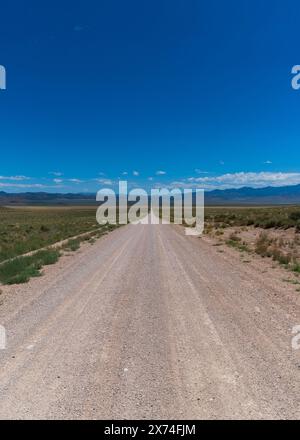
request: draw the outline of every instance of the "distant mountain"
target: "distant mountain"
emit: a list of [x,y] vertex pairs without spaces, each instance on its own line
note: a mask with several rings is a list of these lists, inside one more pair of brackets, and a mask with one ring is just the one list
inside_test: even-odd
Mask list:
[[245,187],[237,189],[216,190],[210,191],[205,193],[206,204],[248,204],[296,204],[300,203],[300,185],[294,185],[292,186],[275,187],[255,188]]
[[[284,204],[300,204],[300,185],[292,185],[294,186],[275,187],[255,188],[245,187],[237,189],[215,190],[205,192],[205,201],[207,205],[245,205]],[[69,193],[65,194],[61,193],[34,192],[16,193],[7,193],[2,191],[0,194],[0,205],[78,205],[97,205],[95,198],[95,194],[91,193]]]
[[14,193],[7,193],[0,190],[0,205],[56,205],[85,205],[96,204],[95,194],[67,193],[68,194],[58,193],[36,192]]

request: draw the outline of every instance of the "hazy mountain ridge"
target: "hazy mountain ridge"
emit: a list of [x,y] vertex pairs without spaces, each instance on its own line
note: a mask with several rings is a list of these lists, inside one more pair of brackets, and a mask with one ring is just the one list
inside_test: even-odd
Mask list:
[[[300,184],[291,186],[255,188],[247,187],[236,189],[214,190],[205,192],[205,198],[206,204],[213,204],[217,205],[228,204],[295,204],[300,203]],[[94,193],[57,193],[37,192],[9,193],[2,191],[0,193],[0,205],[32,205],[39,204],[62,205],[81,204],[85,205],[90,204],[97,204]]]
[[226,203],[245,204],[291,204],[300,203],[300,185],[298,185],[275,187],[267,186],[269,187],[259,188],[244,187],[237,189],[213,190],[205,193],[206,204],[222,204]]

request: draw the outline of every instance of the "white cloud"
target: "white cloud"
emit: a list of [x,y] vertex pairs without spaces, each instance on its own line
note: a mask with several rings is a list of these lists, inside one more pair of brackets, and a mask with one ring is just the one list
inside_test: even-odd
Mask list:
[[52,171],[47,174],[51,174],[57,177],[59,177],[63,175],[63,173],[58,171]]
[[83,183],[83,180],[75,178],[70,178],[72,179],[68,179],[68,182],[77,183]]
[[113,185],[114,182],[110,179],[96,179],[97,182],[103,185]]
[[41,184],[36,183],[34,184],[24,184],[6,183],[0,183],[0,187],[11,188],[47,188],[48,186]]
[[278,187],[283,186],[300,184],[300,173],[276,172],[238,172],[236,173],[227,173],[219,176],[199,177],[191,177],[182,181],[172,182],[172,186],[191,187],[189,188],[196,187],[207,189],[217,189],[240,188],[246,186],[257,188],[272,186]]
[[150,181],[153,181],[153,177],[148,177],[149,182]]
[[266,164],[272,164],[272,161],[268,160],[267,160],[263,163]]
[[133,171],[133,175],[135,176],[139,176],[139,172],[137,171]]
[[209,174],[209,172],[208,171],[204,171],[200,169],[196,168],[195,171],[197,174]]
[[128,175],[128,173],[129,172],[126,171],[122,172],[122,175]]
[[167,173],[165,171],[159,170],[157,172],[156,170],[156,175],[164,175]]
[[26,176],[20,175],[16,175],[14,176],[0,176],[0,179],[3,180],[8,180],[17,181],[28,180],[31,178]]
[[57,183],[62,183],[62,179],[55,178],[54,180],[53,178],[54,183],[59,184]]

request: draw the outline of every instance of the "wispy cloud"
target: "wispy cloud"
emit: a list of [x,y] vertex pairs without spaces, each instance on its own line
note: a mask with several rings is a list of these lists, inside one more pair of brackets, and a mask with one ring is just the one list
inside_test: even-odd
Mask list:
[[79,184],[79,183],[83,183],[84,181],[80,179],[76,178],[70,178],[72,179],[67,179],[68,182]]
[[96,181],[102,185],[108,185],[110,186],[114,184],[114,182],[110,179],[96,179]]
[[165,171],[159,170],[158,171],[157,170],[155,174],[158,175],[164,175],[167,173]]
[[197,174],[209,174],[209,172],[208,171],[204,171],[200,169],[196,168],[195,171]]
[[17,181],[30,180],[30,177],[29,177],[22,175],[16,175],[14,176],[0,176],[0,180],[6,180]]
[[266,164],[272,164],[272,161],[268,160],[267,159],[266,161],[262,163]]
[[257,188],[269,186],[274,186],[278,187],[283,186],[300,184],[300,173],[276,172],[238,172],[234,173],[228,173],[217,176],[201,177],[192,177],[175,182],[172,182],[172,186],[193,187],[197,187],[207,189],[217,189],[240,188],[246,186]]
[[22,189],[27,188],[27,189],[32,188],[49,188],[49,186],[37,183],[27,184],[8,183],[6,183],[0,182],[0,187],[5,188],[18,188]]
[[[187,177],[176,181],[158,182],[154,184],[158,187],[202,188],[207,190],[237,188],[245,187],[260,188],[270,186],[276,187],[300,184],[300,172],[272,172],[268,171],[252,172],[241,171],[232,173],[214,174],[198,173],[193,176]],[[84,190],[95,191],[101,186],[117,187],[119,179],[114,179],[106,177],[70,178],[64,178],[55,176],[46,178],[31,178],[19,175],[13,176],[0,176],[0,188],[5,188],[8,190],[25,190],[30,189],[34,190],[57,191],[58,188],[73,192],[84,191]],[[161,176],[163,172],[161,171],[154,176],[147,177],[148,185],[153,185],[159,178],[155,176]],[[131,187],[136,187],[136,180],[132,178],[128,185]],[[133,176],[139,176],[139,171],[132,171]]]
[[53,175],[57,177],[59,177],[63,175],[63,173],[59,171],[52,171],[47,174]]

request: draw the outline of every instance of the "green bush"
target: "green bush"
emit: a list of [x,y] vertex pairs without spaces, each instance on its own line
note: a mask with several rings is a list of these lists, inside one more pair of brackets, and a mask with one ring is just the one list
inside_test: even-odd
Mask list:
[[300,265],[298,262],[294,264],[292,268],[293,271],[299,273],[300,273]]
[[1,283],[6,284],[14,284],[25,283],[32,277],[40,276],[41,274],[40,269],[45,265],[54,264],[58,259],[60,255],[58,250],[46,250],[40,251],[33,255],[32,256],[18,257],[10,261],[0,265],[0,279]]
[[293,211],[295,212],[291,212],[289,215],[289,218],[294,221],[296,221],[300,220],[300,211]]
[[255,248],[255,252],[263,257],[271,256],[271,254],[269,250],[269,247],[271,243],[271,241],[266,233],[261,233],[256,242]]
[[64,248],[65,249],[71,251],[75,251],[79,249],[80,247],[80,240],[78,239],[71,239],[63,246]]

